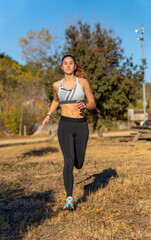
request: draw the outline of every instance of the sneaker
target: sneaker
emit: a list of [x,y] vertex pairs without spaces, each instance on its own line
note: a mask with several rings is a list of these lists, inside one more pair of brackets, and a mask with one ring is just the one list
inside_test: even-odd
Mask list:
[[66,203],[63,208],[65,210],[74,210],[73,202],[73,198],[72,197],[69,197],[66,199]]

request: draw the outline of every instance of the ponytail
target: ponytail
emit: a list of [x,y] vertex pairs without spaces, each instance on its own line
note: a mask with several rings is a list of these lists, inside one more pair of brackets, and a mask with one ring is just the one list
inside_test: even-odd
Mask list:
[[74,73],[76,77],[86,78],[85,79],[87,78],[86,74],[86,70],[85,69],[81,67],[77,64],[77,67]]

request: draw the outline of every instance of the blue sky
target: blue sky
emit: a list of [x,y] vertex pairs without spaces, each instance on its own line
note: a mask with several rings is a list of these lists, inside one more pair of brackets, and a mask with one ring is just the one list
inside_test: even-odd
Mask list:
[[122,40],[122,47],[125,51],[125,55],[129,57],[133,54],[134,64],[142,64],[142,55],[141,42],[136,39],[141,35],[134,32],[136,28],[140,28],[142,23],[144,26],[144,31],[145,57],[147,61],[147,68],[145,72],[145,76],[146,82],[151,82],[151,25],[151,0],[84,0],[52,0],[0,0],[0,52],[4,52],[20,63],[24,63],[21,54],[21,50],[18,43],[18,39],[22,36],[25,37],[28,31],[32,29],[38,31],[45,27],[49,29],[52,36],[58,36],[60,40],[64,38],[65,29],[71,24],[76,24],[79,19],[90,24],[100,23],[102,27],[109,29],[113,29],[115,36],[119,36]]

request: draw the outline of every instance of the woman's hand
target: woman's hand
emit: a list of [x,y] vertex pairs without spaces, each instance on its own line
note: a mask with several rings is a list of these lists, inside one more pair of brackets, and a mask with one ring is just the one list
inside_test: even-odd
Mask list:
[[48,114],[43,121],[42,124],[43,127],[46,127],[50,119],[50,116]]
[[81,110],[82,110],[86,109],[86,105],[82,102],[79,100],[77,100],[77,107]]

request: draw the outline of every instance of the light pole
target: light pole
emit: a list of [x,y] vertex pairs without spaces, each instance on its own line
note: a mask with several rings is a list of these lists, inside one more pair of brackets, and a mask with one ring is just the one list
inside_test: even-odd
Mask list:
[[141,44],[142,48],[142,59],[143,73],[143,99],[144,113],[144,122],[146,119],[146,103],[145,88],[145,79],[144,74],[145,76],[144,72],[145,66],[144,51],[144,28],[142,23],[141,28],[135,30],[136,34],[137,33],[141,31],[141,34],[139,38],[138,36],[138,40],[141,40],[142,42],[142,46]]

